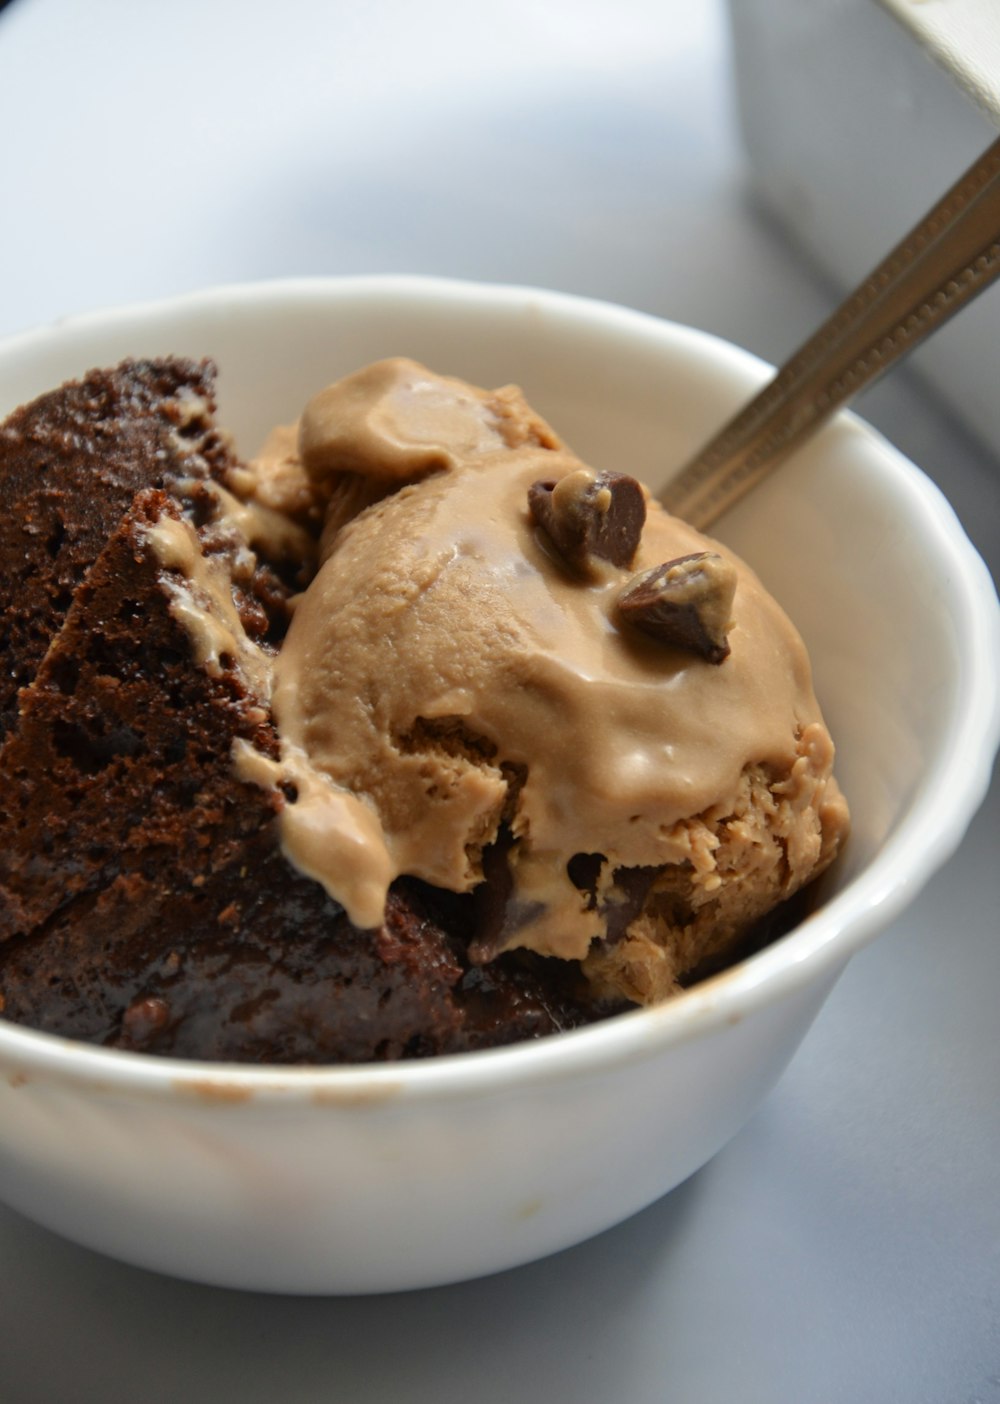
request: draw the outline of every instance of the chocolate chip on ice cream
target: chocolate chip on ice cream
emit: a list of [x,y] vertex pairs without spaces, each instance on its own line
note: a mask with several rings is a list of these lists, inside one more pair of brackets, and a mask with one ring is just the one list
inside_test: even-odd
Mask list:
[[627,623],[665,644],[697,653],[713,664],[721,664],[731,653],[727,633],[731,622],[733,601],[737,584],[737,572],[733,565],[715,551],[701,551],[679,557],[638,575],[618,598],[618,612]]
[[537,481],[528,488],[528,503],[533,518],[546,533],[560,556],[571,566],[586,573],[593,570],[596,561],[607,562],[616,567],[626,567],[631,564],[640,540],[646,514],[646,505],[642,489],[636,480],[624,474],[608,472],[596,473],[581,466],[556,481]]

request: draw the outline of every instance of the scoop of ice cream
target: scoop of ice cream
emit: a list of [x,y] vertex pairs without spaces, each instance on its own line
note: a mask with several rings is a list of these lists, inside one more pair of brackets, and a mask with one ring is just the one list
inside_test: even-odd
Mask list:
[[[491,891],[477,947],[482,959],[514,946],[587,962],[594,983],[641,1001],[656,997],[828,863],[846,826],[846,811],[831,775],[832,747],[814,695],[805,648],[787,617],[745,564],[648,500],[641,538],[627,566],[599,558],[584,570],[528,508],[533,485],[568,500],[609,496],[513,388],[487,393],[401,360],[370,367],[325,392],[306,409],[298,439],[303,468],[331,499],[334,522],[324,537],[324,561],[298,606],[276,666],[274,708],[283,740],[284,846],[291,860],[324,884],[360,927],[380,923],[390,881],[404,873],[456,892]],[[624,594],[656,566],[708,552],[735,581],[723,662],[640,626],[619,607]]]

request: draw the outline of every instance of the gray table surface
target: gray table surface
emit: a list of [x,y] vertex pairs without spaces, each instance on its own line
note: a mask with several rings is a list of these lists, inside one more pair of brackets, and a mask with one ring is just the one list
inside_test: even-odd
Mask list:
[[[724,14],[714,1],[514,1],[499,10],[466,0],[240,3],[17,0],[0,16],[0,335],[79,310],[233,280],[303,273],[418,271],[552,286],[608,298],[717,331],[773,360],[783,357],[830,307],[833,295],[754,206],[732,111]],[[74,1247],[0,1207],[0,1400],[7,1404],[77,1401],[467,1401],[691,1401],[988,1404],[1000,1400],[1000,863],[1000,787],[996,783],[965,844],[900,922],[852,963],[784,1079],[748,1127],[696,1177],[650,1209],[594,1241],[527,1268],[461,1286],[383,1298],[296,1300],[231,1293],[158,1278]],[[942,486],[996,575],[1000,572],[1000,463],[969,439],[921,385],[900,372],[865,399],[862,412]]]

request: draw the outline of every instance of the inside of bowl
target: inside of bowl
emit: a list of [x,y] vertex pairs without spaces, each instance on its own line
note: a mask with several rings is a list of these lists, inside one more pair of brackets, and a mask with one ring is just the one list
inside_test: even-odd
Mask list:
[[852,806],[852,837],[840,871],[842,881],[856,874],[879,850],[920,795],[941,783],[971,686],[962,604],[948,565],[949,536],[958,529],[951,511],[932,485],[877,436],[850,418],[838,421],[720,522],[719,533],[749,560],[792,617],[810,649],[817,692],[837,745],[837,774]]

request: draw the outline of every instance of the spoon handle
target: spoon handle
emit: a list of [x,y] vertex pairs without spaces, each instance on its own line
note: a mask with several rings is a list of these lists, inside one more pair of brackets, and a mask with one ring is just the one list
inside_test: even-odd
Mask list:
[[943,197],[749,403],[682,469],[660,496],[668,510],[703,530],[771,471],[839,407],[882,374],[1000,275],[1000,140],[994,142]]

